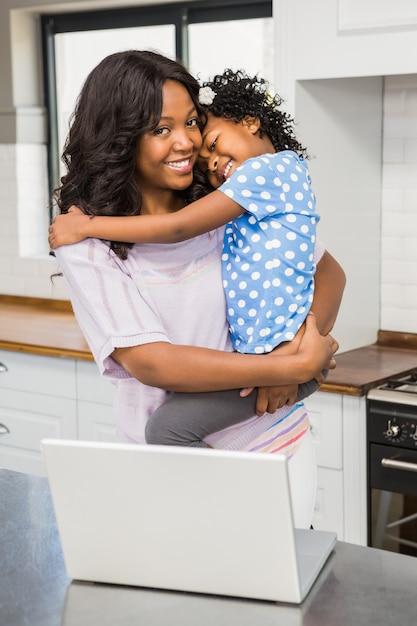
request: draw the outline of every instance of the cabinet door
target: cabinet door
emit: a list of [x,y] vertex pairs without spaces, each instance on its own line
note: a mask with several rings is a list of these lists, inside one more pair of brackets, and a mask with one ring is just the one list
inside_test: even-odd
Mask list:
[[343,437],[342,396],[338,394],[333,394],[321,392],[317,392],[305,400],[310,422],[310,427],[314,442],[318,467],[323,467],[337,469],[342,469],[343,465]]
[[343,472],[339,470],[328,469],[319,467],[317,479],[317,492],[315,508],[313,518],[313,527],[318,530],[327,530],[337,532],[338,540],[344,540],[344,525],[343,488]]
[[115,441],[115,418],[112,405],[114,392],[114,385],[108,380],[103,378],[100,374],[97,365],[92,362],[87,362],[77,361],[77,402],[78,434],[79,438],[84,440],[105,441]]
[[46,474],[40,451],[40,443],[43,438],[77,438],[75,361],[71,360],[9,351],[0,351],[0,466],[12,470],[37,474]]
[[82,361],[76,361],[77,396],[78,400],[108,405],[112,405],[115,386],[107,379],[103,378],[100,374],[98,367],[94,362]]
[[77,438],[76,417],[76,399],[62,398],[6,389],[1,389],[0,396],[0,467],[17,471],[45,475],[45,469],[40,452],[40,443],[43,438],[69,438],[73,439]]
[[88,402],[78,402],[77,410],[78,416],[78,435],[79,439],[84,440],[116,442],[115,429],[115,418],[112,407],[104,404]]

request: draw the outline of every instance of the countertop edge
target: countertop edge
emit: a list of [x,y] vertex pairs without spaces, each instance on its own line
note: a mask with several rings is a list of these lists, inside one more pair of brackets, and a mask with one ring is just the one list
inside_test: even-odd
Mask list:
[[10,351],[37,355],[42,356],[89,361],[94,361],[94,358],[91,352],[82,350],[62,348],[62,347],[45,346],[39,345],[4,341],[0,340],[0,350]]

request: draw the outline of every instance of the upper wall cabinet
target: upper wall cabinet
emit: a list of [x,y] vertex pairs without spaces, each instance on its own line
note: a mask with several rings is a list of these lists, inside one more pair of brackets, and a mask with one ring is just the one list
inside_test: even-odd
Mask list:
[[[353,0],[275,0],[273,7],[277,43],[282,42],[277,51],[277,87],[282,91],[291,86],[292,78],[298,80],[417,73],[417,3],[413,0]],[[288,93],[289,98],[294,94]]]

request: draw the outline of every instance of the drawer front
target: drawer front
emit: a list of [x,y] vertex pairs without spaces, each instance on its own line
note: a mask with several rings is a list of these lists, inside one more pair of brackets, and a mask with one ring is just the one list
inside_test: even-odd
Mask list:
[[77,396],[80,401],[84,401],[112,405],[115,386],[109,380],[102,377],[96,364],[91,362],[76,361],[77,383]]
[[315,447],[318,466],[336,469],[341,469],[343,466],[343,431],[342,408],[342,395],[322,393],[318,392],[305,400],[306,405],[310,421],[310,427],[312,434]]
[[4,469],[10,470],[23,473],[43,476],[47,476],[46,466],[40,453],[1,445],[0,442],[0,467]]
[[69,398],[76,398],[75,360],[65,359],[5,351],[0,351],[0,389],[10,389]]
[[7,390],[2,390],[0,396],[0,445],[5,446],[40,452],[40,442],[42,438],[77,438],[76,410],[76,401],[71,399],[58,399],[54,397]]

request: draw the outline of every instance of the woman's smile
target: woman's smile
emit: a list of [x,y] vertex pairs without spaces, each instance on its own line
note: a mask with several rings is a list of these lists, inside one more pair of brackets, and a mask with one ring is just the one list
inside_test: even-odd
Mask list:
[[181,84],[173,80],[167,80],[164,84],[162,91],[163,98],[161,116],[156,128],[147,132],[139,138],[136,153],[137,183],[140,189],[143,199],[158,196],[161,190],[182,191],[192,184],[193,176],[193,170],[202,142],[199,117],[193,101],[185,87]]
[[193,161],[191,157],[188,158],[175,161],[166,161],[165,164],[170,167],[185,174],[187,174],[191,172],[193,168]]

